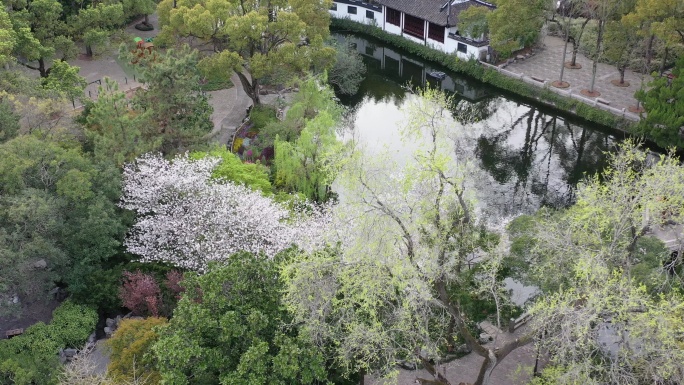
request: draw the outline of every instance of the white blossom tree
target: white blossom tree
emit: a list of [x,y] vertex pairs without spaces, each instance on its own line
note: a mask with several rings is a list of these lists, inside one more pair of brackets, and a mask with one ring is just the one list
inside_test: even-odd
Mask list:
[[193,161],[185,155],[178,156],[170,162],[159,155],[149,154],[124,167],[124,190],[121,207],[134,211],[138,217],[125,242],[129,252],[140,256],[143,262],[162,261],[184,268],[202,271],[210,261],[220,260],[239,251],[244,251],[256,254],[263,253],[270,257],[287,248],[296,245],[306,250],[318,246],[328,221],[325,210],[305,203],[295,205],[290,209],[246,187],[225,180],[212,178],[212,170],[221,162],[221,158],[209,157]]

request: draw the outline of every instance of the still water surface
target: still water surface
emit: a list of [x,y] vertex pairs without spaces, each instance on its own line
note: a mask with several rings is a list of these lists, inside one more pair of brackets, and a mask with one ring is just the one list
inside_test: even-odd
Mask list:
[[459,102],[452,112],[457,117],[464,109],[477,116],[477,122],[461,124],[454,120],[455,130],[469,130],[468,156],[479,169],[474,184],[479,202],[487,211],[500,217],[533,212],[541,206],[562,207],[571,204],[574,198],[573,187],[586,175],[597,173],[606,166],[606,152],[615,150],[616,144],[621,140],[594,125],[523,101],[479,82],[451,72],[434,64],[422,61],[395,48],[390,48],[374,41],[357,36],[333,34],[338,40],[345,38],[352,43],[363,57],[367,68],[367,74],[358,93],[350,97],[339,96],[341,100],[350,110],[349,118],[355,130],[355,138],[371,152],[386,148],[394,152],[398,158],[409,156],[412,151],[400,139],[399,131],[406,118],[407,105],[414,96],[405,88],[408,84],[437,87],[454,94]]

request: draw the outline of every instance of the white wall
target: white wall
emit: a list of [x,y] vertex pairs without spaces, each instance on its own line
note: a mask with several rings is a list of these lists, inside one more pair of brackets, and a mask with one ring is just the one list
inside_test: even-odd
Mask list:
[[[329,11],[332,17],[339,18],[348,18],[353,21],[364,24],[372,24],[374,23],[382,27],[383,16],[382,12],[377,12],[373,10],[365,8],[359,5],[353,5],[337,3],[333,3],[337,5],[337,10],[331,10]],[[351,6],[352,7],[356,7],[357,13],[355,14],[349,14],[347,8]],[[372,19],[366,17],[366,11],[372,11],[374,18]]]
[[398,35],[401,35],[401,28],[392,24],[385,22],[384,24],[386,32]]
[[414,42],[424,45],[424,40],[413,36],[405,33],[404,32],[403,37]]
[[444,52],[448,52],[446,44],[447,39],[445,36],[445,43],[442,43],[429,38],[427,38],[427,44],[425,45],[429,46],[434,49],[440,50]]
[[[337,18],[347,18],[359,23],[368,24],[374,24],[382,28],[387,32],[397,35],[402,35],[402,31],[401,27],[390,24],[385,21],[385,13],[372,10],[356,5],[357,13],[352,15],[347,12],[350,5],[346,4],[334,3],[337,4],[337,11],[330,10],[331,16]],[[457,50],[459,42],[448,37],[448,33],[454,33],[458,30],[455,26],[445,30],[445,38],[443,43],[427,38],[427,41],[412,36],[407,34],[403,34],[404,38],[420,44],[424,44],[433,48],[447,53],[456,55],[460,59],[467,60],[473,58],[479,59],[482,53],[483,57],[487,52],[487,46],[481,47],[477,47],[466,44],[467,52],[463,53]],[[374,18],[372,19],[366,17],[366,11],[372,11]],[[425,34],[429,33],[427,24],[424,29]],[[382,6],[383,11],[387,7]],[[403,24],[403,12],[401,23]]]

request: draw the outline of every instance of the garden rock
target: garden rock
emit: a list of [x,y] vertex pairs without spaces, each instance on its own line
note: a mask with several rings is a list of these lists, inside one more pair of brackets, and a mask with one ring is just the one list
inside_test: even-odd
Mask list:
[[47,267],[47,262],[44,260],[46,259],[40,259],[33,264],[33,268],[36,269],[40,269],[40,270],[48,268]]
[[487,333],[481,333],[479,337],[479,341],[481,344],[485,344],[490,342],[493,341],[493,337]]
[[105,322],[106,326],[113,329],[114,327],[115,329],[116,321],[114,319],[108,318],[107,318]]
[[463,344],[459,346],[458,346],[456,350],[455,351],[456,354],[467,354],[471,352],[472,351],[467,344]]
[[104,330],[104,332],[107,337],[111,337],[114,331],[113,329],[109,327],[105,327]]

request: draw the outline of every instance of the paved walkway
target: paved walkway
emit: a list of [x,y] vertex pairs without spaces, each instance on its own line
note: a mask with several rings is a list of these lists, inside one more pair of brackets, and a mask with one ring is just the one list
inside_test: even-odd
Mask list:
[[[560,37],[547,36],[544,41],[544,48],[531,57],[508,65],[506,70],[519,74],[546,80],[551,82],[559,79],[564,42]],[[611,80],[620,79],[619,73],[615,67],[604,63],[598,63],[595,84],[595,90],[601,92],[599,98],[610,102],[610,106],[622,110],[638,104],[633,94],[640,89],[642,75],[628,69],[625,74],[625,80],[630,83],[630,87],[618,87],[611,84]],[[592,76],[592,61],[579,53],[576,62],[582,65],[582,69],[565,69],[563,80],[570,83],[570,87],[565,89],[575,95],[580,95],[580,91],[589,88]],[[572,45],[568,44],[566,61],[570,61],[572,56]],[[644,85],[651,80],[650,76],[644,76]]]
[[[529,381],[535,364],[536,350],[535,345],[531,343],[511,352],[494,370],[490,378],[489,385],[524,385]],[[461,383],[471,384],[476,380],[484,358],[474,353],[471,353],[463,357],[440,366],[438,370],[449,380],[452,385],[457,385]],[[433,380],[433,376],[424,370],[411,371],[400,369],[397,379],[396,385],[415,385],[418,378]],[[500,347],[508,342],[525,335],[527,327],[523,326],[513,334],[502,332],[496,335],[495,340],[484,346]],[[367,376],[365,384],[380,385],[390,384]],[[492,330],[496,330],[495,326],[490,324]]]
[[107,368],[109,364],[111,351],[109,347],[105,346],[107,340],[103,339],[104,340],[98,340],[96,343],[95,349],[90,353],[89,358],[93,364],[93,370],[92,374],[96,375],[99,374],[104,374],[107,372]]

